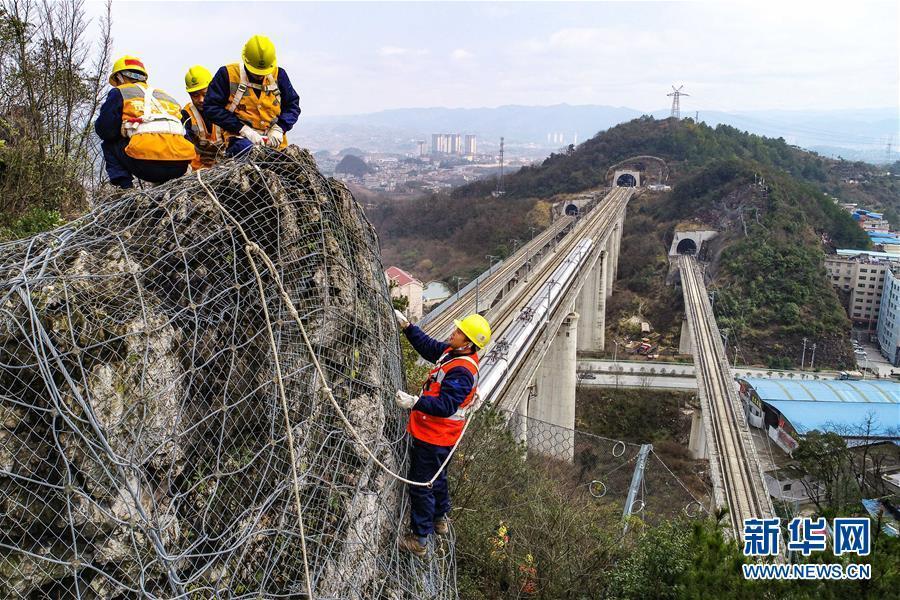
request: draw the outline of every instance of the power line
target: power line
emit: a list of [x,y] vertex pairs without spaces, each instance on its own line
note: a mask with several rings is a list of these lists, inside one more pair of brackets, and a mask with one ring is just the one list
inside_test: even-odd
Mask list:
[[720,124],[739,123],[774,135],[791,135],[813,139],[825,143],[839,143],[852,144],[860,146],[884,147],[884,137],[875,137],[847,132],[829,131],[808,126],[798,125],[792,123],[768,122],[751,117],[726,113],[720,118],[716,119]]
[[503,177],[504,161],[504,137],[500,137],[499,165],[499,176],[496,190],[491,194],[495,197],[503,196],[505,193]]

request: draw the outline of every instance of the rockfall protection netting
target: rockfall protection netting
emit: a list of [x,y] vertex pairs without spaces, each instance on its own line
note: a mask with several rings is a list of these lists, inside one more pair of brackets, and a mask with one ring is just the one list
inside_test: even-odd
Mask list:
[[[316,598],[454,597],[452,548],[431,552],[425,562],[402,555],[396,543],[405,526],[405,486],[384,470],[405,473],[405,414],[393,406],[393,393],[402,386],[400,350],[375,234],[346,187],[322,176],[308,152],[292,147],[281,153],[261,148],[236,161],[150,189],[126,193],[61,229],[0,246],[0,337],[0,597],[107,598],[304,598],[311,587]],[[297,309],[309,339],[309,347],[279,290],[279,281]],[[323,382],[311,356],[315,355],[325,375]]]
[[[529,464],[544,478],[564,483],[573,498],[589,499],[592,504],[614,505],[624,509],[635,471],[639,466],[640,444],[600,436],[584,431],[562,427],[518,414],[511,414],[509,424],[512,434],[528,438],[522,445]],[[665,457],[670,461],[678,461],[681,473],[676,475],[655,450],[650,448],[631,505],[631,514],[651,523],[682,516],[692,518],[708,514],[709,492],[703,480],[677,457]]]

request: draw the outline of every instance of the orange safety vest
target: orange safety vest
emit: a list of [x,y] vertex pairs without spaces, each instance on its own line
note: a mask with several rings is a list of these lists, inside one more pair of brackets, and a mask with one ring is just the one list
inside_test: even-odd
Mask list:
[[472,389],[461,404],[458,410],[449,417],[438,417],[413,409],[410,414],[407,430],[414,438],[437,446],[453,446],[461,436],[465,423],[467,410],[475,398],[478,378],[478,358],[477,354],[453,357],[442,363],[451,349],[448,347],[441,356],[435,366],[430,372],[428,378],[423,386],[422,397],[438,397],[440,393],[441,383],[448,372],[454,368],[461,367],[465,368],[473,375],[474,381]]
[[[226,66],[229,78],[230,91],[229,102],[226,108],[233,113],[243,122],[264,136],[281,114],[281,93],[277,83],[278,68],[264,78],[262,84],[251,83],[243,63],[234,63]],[[238,135],[225,130],[224,135],[226,141]],[[278,150],[286,147],[288,143],[286,134]],[[256,91],[247,93],[251,89]]]
[[122,135],[130,140],[125,149],[126,154],[134,159],[168,161],[191,161],[197,156],[193,145],[185,136],[185,130],[180,118],[181,110],[176,100],[161,90],[155,89],[142,82],[124,84],[117,87],[123,97]]
[[193,171],[213,166],[219,156],[224,155],[225,145],[222,130],[219,126],[214,124],[208,128],[201,112],[192,101],[185,105],[183,109],[190,117],[190,128],[196,142],[197,156],[192,163]]

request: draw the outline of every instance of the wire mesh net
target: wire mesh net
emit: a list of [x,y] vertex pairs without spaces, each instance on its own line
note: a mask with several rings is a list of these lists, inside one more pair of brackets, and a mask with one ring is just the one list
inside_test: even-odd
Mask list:
[[[402,381],[400,352],[375,234],[345,186],[321,176],[308,152],[292,147],[281,153],[262,148],[196,176],[110,199],[84,217],[58,230],[0,246],[2,276],[0,368],[0,597],[151,598],[252,598],[304,597],[310,587],[317,598],[452,597],[452,551],[421,563],[400,555],[397,544],[406,503],[403,486],[372,461],[375,456],[394,472],[405,472],[405,418],[391,400]],[[271,259],[277,273],[261,265],[255,275],[241,230]],[[308,346],[278,293],[279,282],[291,298],[310,338]],[[352,427],[352,434],[322,390],[326,384]],[[323,367],[324,382],[310,363],[313,353]]]
[[[515,413],[506,413],[510,432],[522,446],[531,467],[562,484],[572,498],[586,499],[595,504],[614,505],[623,508],[630,503],[631,514],[649,522],[655,522],[679,516],[696,517],[705,516],[709,503],[708,491],[699,477],[686,470],[677,475],[651,447],[644,462],[640,461],[641,445],[605,437],[576,429],[571,429]],[[634,483],[633,495],[629,498],[629,491]],[[640,470],[640,476],[635,478],[635,470]]]

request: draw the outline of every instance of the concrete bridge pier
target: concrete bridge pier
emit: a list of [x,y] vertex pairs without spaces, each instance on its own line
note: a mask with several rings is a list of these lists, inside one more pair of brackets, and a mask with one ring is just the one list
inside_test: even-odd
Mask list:
[[695,409],[692,413],[692,419],[689,440],[689,451],[694,459],[708,459],[708,442],[703,421],[704,417],[700,409]]
[[528,404],[528,417],[548,424],[549,426],[532,424],[527,433],[529,450],[572,462],[574,458],[574,436],[576,389],[578,313],[573,311],[564,320],[551,344],[542,364],[535,376],[536,394]]
[[613,281],[617,278],[619,257],[621,249],[622,220],[618,218],[615,223],[609,237],[612,245],[612,260],[610,266],[610,274]]
[[615,232],[613,231],[606,240],[604,250],[608,258],[608,264],[606,268],[606,297],[611,297],[613,293],[613,286],[615,275],[615,267],[618,257],[618,247],[615,241]]
[[607,267],[609,255],[601,250],[600,256],[591,271],[587,276],[577,299],[575,311],[579,314],[577,329],[577,351],[598,352],[605,348],[605,321],[607,278],[608,278]]

